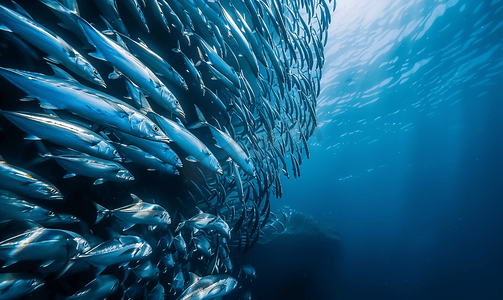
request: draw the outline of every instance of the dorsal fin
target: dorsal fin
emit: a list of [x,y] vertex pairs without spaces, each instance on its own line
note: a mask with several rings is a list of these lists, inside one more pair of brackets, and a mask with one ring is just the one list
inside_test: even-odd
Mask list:
[[185,128],[185,126],[182,122],[177,116],[176,118],[175,118],[177,123],[180,127]]
[[126,50],[129,51],[129,50],[127,46],[120,35],[121,34],[116,34],[116,40],[118,45],[119,45]]
[[139,197],[132,193],[130,195],[135,203],[141,203],[143,202]]
[[[106,35],[111,35],[115,34],[115,30],[107,20],[101,15],[100,16],[101,18],[104,22],[107,27],[107,30],[104,30],[102,33]],[[113,2],[115,2],[114,0]]]
[[190,272],[188,272],[189,274],[189,282],[188,284],[189,286],[198,281],[202,278],[194,273]]
[[65,71],[59,67],[53,64],[49,63],[49,65],[52,69],[55,74],[54,75],[59,78],[74,82],[78,83],[78,81]]
[[173,52],[177,53],[181,53],[181,48],[179,40],[177,40],[177,47],[172,49]]
[[145,48],[149,49],[148,48],[148,47],[142,39],[138,37],[137,40],[138,40],[138,44],[139,44]]
[[15,8],[14,10],[20,14],[28,18],[28,19],[33,20],[33,19],[29,13],[25,10],[18,4],[14,1],[11,2],[14,4]]

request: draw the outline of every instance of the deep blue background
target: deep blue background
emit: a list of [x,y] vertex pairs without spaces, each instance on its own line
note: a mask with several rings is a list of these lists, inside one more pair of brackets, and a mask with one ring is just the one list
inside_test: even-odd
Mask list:
[[323,139],[311,138],[311,159],[304,161],[300,178],[284,181],[284,197],[274,202],[276,206],[289,205],[297,210],[311,214],[320,222],[336,230],[341,240],[340,261],[334,269],[325,273],[333,279],[335,292],[339,299],[503,299],[503,79],[503,10],[501,1],[378,1],[356,3],[341,0],[335,13],[326,54],[324,88],[317,111],[320,118],[320,132]]

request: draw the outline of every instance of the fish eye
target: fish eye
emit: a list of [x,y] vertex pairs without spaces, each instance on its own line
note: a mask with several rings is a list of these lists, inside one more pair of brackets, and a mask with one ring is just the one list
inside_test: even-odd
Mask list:
[[37,281],[35,279],[31,279],[33,280],[30,280],[29,284],[32,285],[36,285]]
[[48,213],[48,216],[52,217],[55,216],[55,213],[51,211]]
[[158,127],[154,125],[153,128],[154,133],[155,132],[159,131],[159,128]]
[[114,156],[118,154],[117,150],[114,150],[113,153]]
[[179,105],[179,101],[177,100],[175,100],[175,104],[178,106]]
[[53,188],[49,188],[50,193],[55,194],[58,192],[57,190]]
[[93,71],[93,74],[98,75],[98,72],[95,68]]

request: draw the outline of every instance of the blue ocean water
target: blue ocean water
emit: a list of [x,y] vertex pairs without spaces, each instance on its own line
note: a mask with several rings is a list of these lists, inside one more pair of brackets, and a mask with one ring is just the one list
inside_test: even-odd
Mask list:
[[336,267],[326,272],[337,299],[503,299],[503,141],[503,86],[503,1],[351,1],[338,0],[325,53],[326,62],[317,112],[320,125],[318,134],[310,139],[311,159],[303,163],[300,178],[284,180],[284,196],[272,204],[277,206],[288,205],[295,209],[312,215],[321,223],[336,230],[340,238],[341,252],[332,254],[337,261]]
[[314,216],[316,221],[336,232],[340,240],[335,243],[306,234],[283,235],[267,244],[256,246],[247,253],[234,253],[236,268],[252,260],[259,277],[224,299],[235,299],[250,287],[254,299],[503,299],[502,245],[501,241],[503,197],[502,172],[503,158],[501,136],[502,121],[501,86],[502,72],[503,2],[433,1],[339,1],[333,16],[329,41],[325,50],[326,64],[318,107],[319,129],[310,140],[311,160],[303,160],[300,179],[283,180],[283,198],[270,200],[275,207],[287,205],[296,210]]

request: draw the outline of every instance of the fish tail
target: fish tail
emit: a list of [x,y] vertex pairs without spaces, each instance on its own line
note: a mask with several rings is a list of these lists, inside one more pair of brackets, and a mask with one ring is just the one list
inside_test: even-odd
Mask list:
[[194,123],[186,127],[190,129],[195,129],[211,125],[206,121],[206,120],[204,116],[200,110],[196,105],[194,105],[199,121],[197,121]]
[[180,218],[181,220],[176,229],[175,232],[176,233],[180,230],[185,226],[186,220],[183,216],[183,215],[180,214]]
[[97,210],[97,216],[96,220],[94,224],[95,224],[99,223],[102,219],[111,213],[110,210],[109,210],[102,206],[97,203],[94,202],[94,204]]

